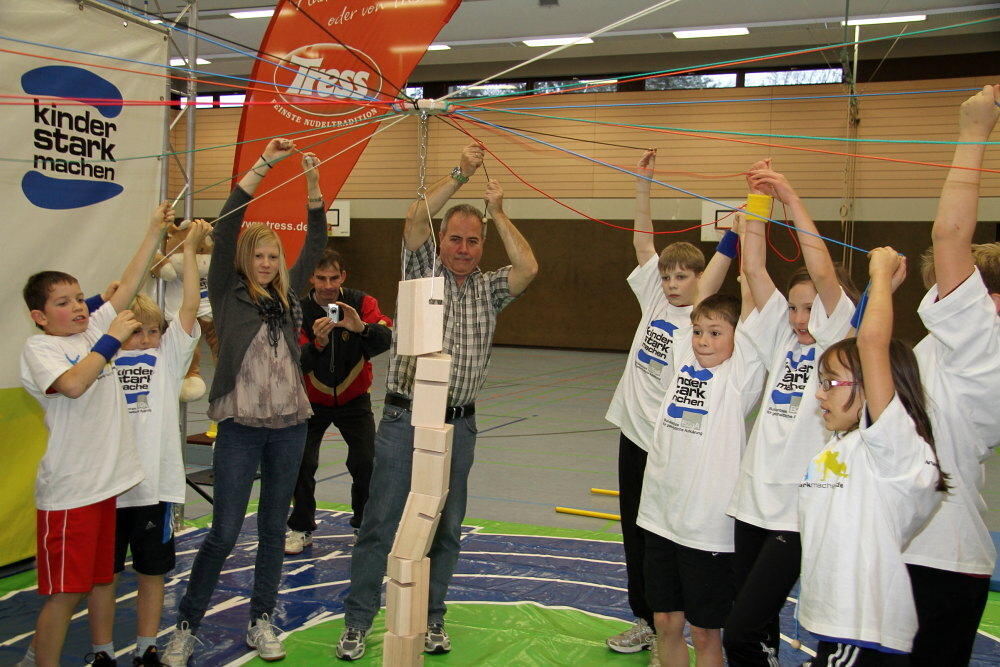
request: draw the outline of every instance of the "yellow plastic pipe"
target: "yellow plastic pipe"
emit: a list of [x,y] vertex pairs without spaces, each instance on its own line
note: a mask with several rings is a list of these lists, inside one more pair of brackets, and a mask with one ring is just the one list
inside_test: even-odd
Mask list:
[[555,510],[557,513],[561,513],[584,516],[604,519],[620,521],[620,515],[573,508],[561,507],[556,506]]
[[618,497],[619,495],[619,491],[615,490],[595,488],[591,488],[590,491],[593,494],[604,495]]

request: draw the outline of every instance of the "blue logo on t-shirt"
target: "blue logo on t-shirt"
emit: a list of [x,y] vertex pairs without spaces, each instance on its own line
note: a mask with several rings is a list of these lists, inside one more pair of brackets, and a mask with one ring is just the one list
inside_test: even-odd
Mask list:
[[784,371],[775,388],[771,393],[771,402],[776,405],[787,405],[796,404],[802,399],[804,388],[814,367],[814,363],[816,355],[816,347],[811,347],[796,359],[791,349],[786,353]]
[[149,393],[149,383],[158,358],[150,354],[138,354],[133,356],[119,356],[115,358],[114,363],[128,405],[139,404],[146,404]]
[[[109,81],[86,69],[70,66],[44,66],[27,71],[21,77],[21,88],[26,94],[84,101],[91,107],[44,102],[35,97],[33,109],[33,168],[25,173],[21,180],[22,192],[31,203],[41,208],[55,210],[79,208],[105,201],[120,194],[124,188],[116,182],[114,134],[119,130],[117,124],[103,119],[117,118],[123,107],[121,91]],[[54,174],[69,175],[76,178],[61,178]]]
[[637,352],[638,361],[648,364],[652,362],[667,365],[667,360],[673,341],[673,334],[679,327],[666,320],[653,320],[648,324],[645,337],[642,344]]
[[701,416],[707,414],[707,390],[706,383],[715,376],[710,369],[697,370],[693,365],[686,365],[681,368],[676,380],[676,384],[671,403],[668,404],[666,412],[667,416],[677,419],[682,419],[688,422],[692,422],[694,426],[700,426]]

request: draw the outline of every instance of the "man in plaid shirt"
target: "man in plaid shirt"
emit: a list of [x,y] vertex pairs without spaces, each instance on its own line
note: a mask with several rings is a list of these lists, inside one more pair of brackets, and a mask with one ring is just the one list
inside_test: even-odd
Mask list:
[[[530,246],[503,211],[503,191],[498,181],[489,180],[484,197],[488,212],[512,264],[484,274],[479,268],[487,227],[481,213],[470,205],[457,205],[446,211],[439,236],[439,257],[435,257],[430,217],[436,214],[483,163],[483,148],[475,143],[463,148],[459,165],[429,188],[425,202],[418,200],[409,207],[404,227],[403,263],[405,280],[443,274],[445,280],[443,352],[452,356],[446,422],[454,425],[449,491],[430,553],[431,575],[425,652],[444,653],[452,647],[443,626],[446,593],[459,553],[461,523],[465,516],[468,476],[472,465],[476,437],[475,398],[485,381],[498,313],[526,289],[539,269]],[[350,661],[361,657],[365,650],[365,639],[380,605],[381,590],[387,559],[410,487],[413,440],[410,411],[416,358],[397,355],[394,339],[390,359],[385,406],[375,441],[375,464],[371,482],[371,493],[352,558],[350,593],[345,601],[345,629],[336,649],[337,657]]]

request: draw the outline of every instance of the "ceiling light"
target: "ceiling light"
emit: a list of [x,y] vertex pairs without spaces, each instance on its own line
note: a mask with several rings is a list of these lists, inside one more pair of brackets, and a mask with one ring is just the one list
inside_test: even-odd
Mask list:
[[432,44],[427,47],[428,52],[429,51],[449,50],[452,48],[448,45],[439,43],[437,44]]
[[910,15],[906,16],[896,16],[886,17],[866,18],[852,19],[845,22],[841,20],[841,25],[855,26],[892,23],[911,22],[923,21],[926,20],[926,15]]
[[164,22],[160,19],[152,19],[148,21],[150,22],[148,23],[155,24],[161,24]]
[[675,37],[680,39],[697,38],[714,37],[737,36],[750,34],[746,27],[737,27],[735,28],[728,28],[706,29],[675,31],[673,33]]
[[556,46],[574,44],[589,44],[594,43],[592,39],[585,37],[560,37],[556,38],[524,39],[522,43],[530,47],[541,47]]
[[229,15],[237,19],[242,19],[265,18],[273,15],[274,10],[272,7],[271,9],[251,10],[229,12]]
[[[171,66],[176,67],[186,66],[185,65],[187,61],[185,58],[171,58],[169,62]],[[196,60],[196,64],[200,65],[204,65],[211,64],[211,61],[198,57]]]

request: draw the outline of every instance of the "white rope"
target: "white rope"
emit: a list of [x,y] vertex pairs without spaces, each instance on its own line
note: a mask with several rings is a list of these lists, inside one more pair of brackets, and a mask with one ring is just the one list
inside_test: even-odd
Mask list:
[[681,0],[663,0],[650,7],[642,10],[579,38],[572,43],[559,46],[528,60],[469,85],[461,87],[453,92],[438,99],[444,100],[503,76],[520,68],[575,45],[585,39],[589,39],[607,32],[680,1]]

